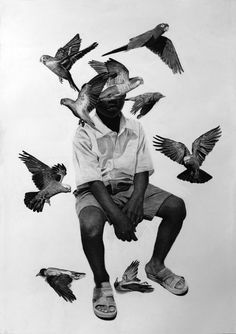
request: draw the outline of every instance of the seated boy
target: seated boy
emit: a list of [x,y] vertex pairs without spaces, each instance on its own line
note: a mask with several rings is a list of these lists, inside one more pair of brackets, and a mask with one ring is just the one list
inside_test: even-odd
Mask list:
[[187,293],[188,287],[184,278],[175,274],[169,269],[165,267],[164,261],[176,238],[181,229],[183,221],[186,215],[185,205],[182,199],[153,185],[149,184],[149,175],[153,173],[153,167],[142,126],[138,121],[125,118],[122,112],[125,96],[120,98],[107,101],[101,101],[97,104],[96,113],[93,119],[96,127],[100,132],[94,130],[87,125],[78,127],[73,144],[73,149],[77,188],[74,193],[76,197],[76,209],[80,224],[83,249],[94,275],[95,286],[93,296],[93,307],[95,315],[103,319],[115,319],[117,310],[104,259],[103,229],[106,221],[113,225],[115,234],[119,240],[131,242],[137,240],[135,233],[137,225],[144,219],[151,220],[156,216],[162,218],[157,235],[152,256],[146,265],[145,270],[148,278],[160,284],[175,295],[182,295]]

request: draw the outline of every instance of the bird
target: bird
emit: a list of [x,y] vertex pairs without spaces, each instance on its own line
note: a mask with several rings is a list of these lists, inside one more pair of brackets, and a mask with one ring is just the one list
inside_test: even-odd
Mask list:
[[37,212],[42,212],[44,207],[44,203],[47,202],[50,206],[50,198],[55,195],[64,192],[64,193],[71,192],[71,187],[68,185],[62,184],[62,180],[66,174],[66,167],[62,164],[57,164],[50,168],[50,167],[39,160],[27,152],[23,151],[23,155],[21,152],[18,157],[24,162],[29,171],[33,174],[32,179],[34,183],[39,190],[38,192],[29,192],[25,193],[24,204],[30,209]]
[[78,95],[77,99],[75,101],[68,98],[64,98],[60,100],[60,104],[67,106],[71,110],[75,117],[80,119],[79,125],[80,123],[83,127],[85,123],[86,123],[94,129],[100,132],[96,127],[89,114],[96,106],[99,99],[100,94],[103,88],[110,76],[114,76],[116,74],[104,73],[99,74],[94,77],[87,83],[82,86],[81,90]]
[[177,176],[180,180],[187,181],[191,183],[204,183],[209,181],[213,177],[200,168],[206,157],[210,153],[221,136],[221,131],[220,126],[218,126],[210,130],[198,137],[192,144],[192,154],[188,149],[183,143],[159,136],[158,135],[154,136],[153,144],[157,151],[159,151],[174,161],[175,161],[184,166],[185,166],[186,170]]
[[136,291],[144,293],[151,292],[155,289],[154,288],[146,282],[141,282],[141,280],[137,278],[139,262],[138,260],[135,260],[127,267],[122,277],[122,278],[121,282],[120,280],[119,282],[117,277],[116,280],[114,284],[115,289],[119,292],[129,292]]
[[140,112],[137,116],[138,120],[139,119],[148,113],[159,100],[165,96],[158,92],[153,92],[155,93],[146,93],[138,95],[134,97],[130,97],[125,99],[127,101],[134,101],[134,103],[130,112],[135,115],[136,115],[139,110],[140,110]]
[[109,57],[109,60],[104,63],[96,60],[89,61],[89,65],[98,73],[102,73],[106,72],[112,74],[117,74],[113,77],[111,76],[107,82],[107,88],[100,93],[99,100],[115,99],[123,95],[137,87],[145,82],[142,77],[137,77],[129,78],[129,70],[121,63]]
[[74,280],[78,280],[86,276],[86,275],[87,274],[78,272],[62,269],[51,267],[47,268],[42,268],[36,276],[40,276],[44,278],[47,283],[56,291],[56,293],[66,301],[72,302],[77,299],[70,288],[73,281]]
[[74,82],[70,73],[70,70],[75,62],[89,52],[98,46],[98,42],[95,42],[88,47],[82,50],[80,50],[81,39],[79,34],[76,34],[65,46],[58,49],[54,57],[47,55],[42,55],[40,58],[40,62],[41,62],[59,77],[61,83],[63,79],[68,80],[71,87],[79,92],[78,88]]
[[131,38],[127,44],[104,54],[101,56],[105,56],[123,51],[127,51],[141,47],[145,46],[146,47],[161,58],[163,62],[167,64],[174,74],[177,73],[181,74],[184,71],[178,57],[177,53],[173,44],[171,40],[164,36],[161,36],[169,29],[169,25],[165,23],[160,23],[155,28],[135,37]]

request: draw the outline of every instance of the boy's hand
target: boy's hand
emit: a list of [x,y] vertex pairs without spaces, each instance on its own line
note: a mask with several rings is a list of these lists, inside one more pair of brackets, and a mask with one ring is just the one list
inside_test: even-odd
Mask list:
[[134,227],[132,223],[128,217],[121,211],[119,210],[120,211],[110,217],[114,227],[115,233],[118,239],[122,240],[123,241],[132,241],[132,240],[136,241],[138,240],[134,232]]
[[131,197],[123,208],[122,211],[124,213],[125,213],[135,227],[136,226],[143,220],[143,197],[141,196],[131,196]]

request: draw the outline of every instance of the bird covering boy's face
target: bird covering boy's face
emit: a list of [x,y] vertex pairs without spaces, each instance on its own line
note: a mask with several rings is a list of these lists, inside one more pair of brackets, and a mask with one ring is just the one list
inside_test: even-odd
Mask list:
[[121,111],[124,105],[126,95],[123,95],[122,97],[106,100],[100,100],[97,104],[96,109],[97,113],[109,118],[113,118],[117,116]]

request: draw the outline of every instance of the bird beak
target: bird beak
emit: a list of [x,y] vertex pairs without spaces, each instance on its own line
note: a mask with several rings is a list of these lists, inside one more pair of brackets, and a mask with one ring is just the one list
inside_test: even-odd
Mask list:
[[61,99],[60,102],[61,105],[65,104],[64,103],[64,99]]
[[162,94],[161,98],[167,97],[163,95]]
[[41,275],[40,274],[39,272],[37,275],[36,273],[36,277]]
[[43,56],[40,57],[40,62],[44,63],[43,62]]

